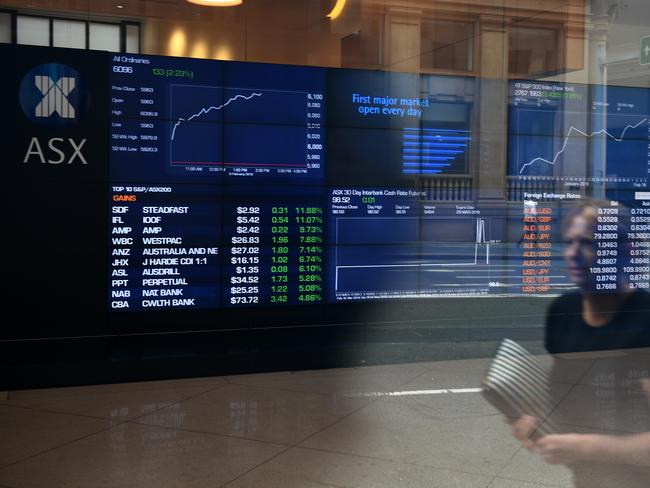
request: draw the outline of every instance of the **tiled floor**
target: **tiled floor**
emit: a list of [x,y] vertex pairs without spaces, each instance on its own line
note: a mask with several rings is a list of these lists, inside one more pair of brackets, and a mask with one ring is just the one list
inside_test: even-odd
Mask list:
[[[361,368],[277,373],[53,389],[13,391],[0,398],[0,488],[44,487],[114,488],[127,487],[270,487],[285,488],[340,487],[540,488],[545,486],[572,487],[572,480],[567,467],[546,464],[538,455],[525,450],[513,437],[501,414],[485,401],[478,390],[490,358],[378,366]],[[587,430],[622,434],[650,430],[647,404],[637,378],[650,376],[650,352],[638,350],[615,354],[572,357],[553,387],[563,399],[553,414],[569,429],[580,433]],[[619,406],[621,397],[633,404],[632,414],[622,419],[606,412]],[[596,405],[601,408],[600,415],[586,408]]]

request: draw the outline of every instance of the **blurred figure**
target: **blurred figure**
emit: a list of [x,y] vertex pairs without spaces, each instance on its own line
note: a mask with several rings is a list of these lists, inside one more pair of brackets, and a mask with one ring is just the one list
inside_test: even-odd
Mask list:
[[[599,208],[605,208],[597,202],[590,201],[581,204],[567,215],[562,230],[565,245],[564,258],[569,278],[578,289],[556,298],[549,307],[546,320],[545,347],[553,357],[551,378],[561,378],[563,369],[570,365],[571,360],[555,357],[562,354],[650,347],[650,293],[632,285],[624,273],[618,273],[615,285],[606,291],[590,268],[601,267],[598,263],[600,246],[595,238],[598,222]],[[547,463],[566,465],[572,470],[575,488],[650,488],[650,381],[647,376],[650,366],[650,348],[646,355],[638,356],[638,362],[629,359],[607,360],[612,372],[604,376],[604,382],[591,384],[590,412],[572,413],[573,418],[582,413],[597,425],[616,426],[629,416],[630,408],[635,409],[637,416],[641,404],[644,427],[638,433],[623,435],[611,435],[569,432],[547,435],[536,433],[541,421],[526,414],[512,423],[513,434],[527,448],[540,454]],[[619,218],[616,267],[621,270],[629,265],[631,246],[628,237],[629,230],[623,219]],[[556,415],[554,419],[559,425],[564,420]],[[623,217],[624,207],[609,207],[622,209],[618,217]]]
[[[514,436],[528,449],[539,454],[547,463],[566,465],[572,472],[575,488],[647,488],[650,480],[650,431],[617,435],[597,433],[578,433],[572,432],[535,436],[541,421],[526,414],[512,424]],[[621,389],[618,396],[627,397],[624,404],[617,400],[619,410],[615,415],[624,415],[635,407],[630,390]],[[650,405],[650,380],[646,378],[640,381],[646,402],[645,407],[646,427]],[[606,389],[596,387],[595,394],[602,394]],[[605,423],[610,423],[613,419],[605,419]]]
[[[621,206],[613,207],[588,200],[567,214],[562,230],[565,247],[564,256],[568,277],[579,288],[574,292],[558,297],[550,306],[547,314],[545,336],[545,347],[550,354],[641,347],[650,347],[650,293],[633,287],[622,270],[630,265],[630,242],[628,238],[629,227],[624,220],[626,208]],[[598,243],[595,238],[600,208],[614,208],[619,211],[618,236],[616,251],[617,282],[606,282],[615,285],[615,289],[598,290],[597,274],[590,272],[590,268],[603,268],[598,262]]]

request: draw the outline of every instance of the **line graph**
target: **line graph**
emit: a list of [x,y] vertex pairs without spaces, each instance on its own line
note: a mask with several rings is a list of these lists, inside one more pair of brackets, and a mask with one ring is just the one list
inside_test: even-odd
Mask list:
[[178,118],[172,129],[171,136],[171,140],[174,140],[176,130],[181,123],[189,121],[208,113],[213,110],[220,110],[227,106],[234,101],[241,98],[245,100],[249,100],[255,97],[262,96],[262,93],[254,92],[249,96],[239,94],[234,96],[229,99],[224,103],[218,106],[212,106],[203,108],[198,112],[192,115],[187,118]]
[[581,135],[587,138],[591,138],[598,135],[605,135],[615,142],[623,142],[626,132],[631,129],[635,129],[647,122],[648,122],[648,118],[644,118],[635,124],[628,124],[622,131],[619,137],[616,137],[607,130],[603,129],[587,133],[575,127],[571,126],[568,131],[565,137],[561,148],[555,155],[551,161],[542,157],[537,157],[522,165],[519,174],[523,174],[524,170],[528,167],[539,161],[545,163],[550,164],[551,166],[555,165],[558,159],[565,151],[570,140],[572,132],[576,132]]
[[633,99],[626,97],[621,101],[611,100],[609,105],[624,106],[615,110],[578,110],[566,110],[563,106],[537,107],[511,105],[509,110],[508,171],[509,176],[522,178],[537,177],[550,178],[565,182],[604,182],[608,185],[621,185],[644,184],[648,177],[649,160],[648,147],[650,140],[650,117],[644,103],[632,104]]
[[[489,220],[484,218],[459,219],[451,217],[422,218],[418,217],[338,217],[334,224],[336,240],[334,262],[334,292],[346,294],[377,294],[428,293],[440,286],[468,287],[467,277],[461,277],[459,269],[489,268],[491,264],[490,248],[491,242],[488,236]],[[376,229],[392,228],[396,235],[404,236],[404,242],[391,241],[390,237]],[[366,236],[363,243],[354,243],[359,235]],[[445,284],[450,278],[455,285]],[[480,285],[487,287],[487,280]],[[435,270],[435,274],[428,273]]]
[[324,160],[324,129],[321,125],[324,121],[324,106],[322,94],[305,90],[288,90],[257,87],[215,86],[175,84],[170,86],[169,165],[184,171],[203,172],[222,172],[235,176],[296,175],[320,177]]

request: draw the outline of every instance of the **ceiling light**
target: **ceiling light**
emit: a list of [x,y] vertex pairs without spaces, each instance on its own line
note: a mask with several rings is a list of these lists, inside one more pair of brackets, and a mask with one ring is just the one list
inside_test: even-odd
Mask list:
[[199,5],[206,6],[223,7],[236,6],[242,4],[244,0],[187,0],[188,2]]
[[172,34],[169,40],[168,50],[168,54],[172,56],[181,56],[185,55],[187,43],[185,32],[180,28],[176,28]]
[[347,0],[337,0],[336,3],[331,11],[327,16],[328,17],[332,20],[333,20],[340,16],[345,6]]

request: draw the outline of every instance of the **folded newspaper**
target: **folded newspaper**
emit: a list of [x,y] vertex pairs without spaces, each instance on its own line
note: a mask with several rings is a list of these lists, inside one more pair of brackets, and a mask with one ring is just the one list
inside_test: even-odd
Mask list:
[[483,397],[505,415],[511,418],[518,418],[524,415],[529,415],[541,421],[537,433],[548,434],[558,431],[548,419],[553,407],[552,397],[550,391],[549,371],[528,351],[516,342],[510,339],[504,339],[498,349],[482,382],[481,390]]

